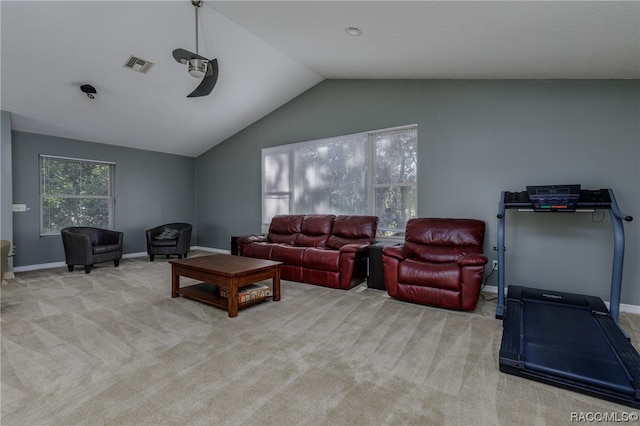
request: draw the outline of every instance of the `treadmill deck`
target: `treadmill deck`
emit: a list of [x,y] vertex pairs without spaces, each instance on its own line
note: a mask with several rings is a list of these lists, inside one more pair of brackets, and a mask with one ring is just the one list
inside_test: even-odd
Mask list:
[[503,319],[503,333],[499,357],[500,371],[588,394],[640,409],[640,356],[629,340],[610,315],[603,301],[596,297],[509,285],[506,314]]

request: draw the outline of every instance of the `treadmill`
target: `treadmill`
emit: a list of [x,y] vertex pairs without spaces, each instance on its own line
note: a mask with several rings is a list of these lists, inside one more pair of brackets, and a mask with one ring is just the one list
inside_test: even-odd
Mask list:
[[[502,192],[498,216],[498,304],[495,317],[503,320],[503,332],[499,355],[499,371],[586,394],[640,409],[640,356],[618,323],[624,251],[623,221],[631,221],[632,217],[619,211],[612,189],[588,190],[580,189],[580,185],[555,185],[551,186],[528,186],[525,192]],[[614,254],[611,287],[610,311],[599,297],[510,285],[505,299],[504,251],[505,215],[508,209],[538,212],[566,212],[608,210],[613,224],[614,236]]]

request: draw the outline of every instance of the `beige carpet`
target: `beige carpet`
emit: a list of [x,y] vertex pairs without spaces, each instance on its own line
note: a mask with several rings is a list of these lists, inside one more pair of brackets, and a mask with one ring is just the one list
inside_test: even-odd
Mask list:
[[[162,256],[152,263],[146,258],[124,259],[116,269],[111,262],[99,265],[87,276],[81,269],[70,273],[64,268],[21,273],[1,286],[1,425],[12,425],[458,425],[571,424],[573,413],[635,413],[631,408],[498,372],[501,321],[494,319],[496,301],[480,301],[475,313],[461,313],[390,300],[386,293],[361,286],[348,292],[292,282],[282,282],[282,301],[270,301],[240,311],[239,316],[231,320],[223,310],[183,298],[170,299],[170,265]],[[621,323],[637,347],[640,340],[640,315],[622,314]]]

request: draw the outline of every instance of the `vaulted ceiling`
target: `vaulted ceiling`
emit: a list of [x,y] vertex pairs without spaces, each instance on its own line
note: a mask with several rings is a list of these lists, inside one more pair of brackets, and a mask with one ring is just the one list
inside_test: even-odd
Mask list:
[[[208,97],[186,98],[199,83],[170,55],[176,47],[195,52],[195,9],[190,0],[163,1],[1,1],[1,109],[12,113],[12,129],[17,130],[196,157],[325,79],[640,79],[640,1],[495,1],[205,1],[199,11],[199,54],[219,61],[220,73],[217,85]],[[146,75],[122,66],[131,55],[154,63]],[[81,84],[92,84],[98,92],[93,100],[80,91]],[[359,36],[348,35],[345,29],[352,26],[362,30]]]

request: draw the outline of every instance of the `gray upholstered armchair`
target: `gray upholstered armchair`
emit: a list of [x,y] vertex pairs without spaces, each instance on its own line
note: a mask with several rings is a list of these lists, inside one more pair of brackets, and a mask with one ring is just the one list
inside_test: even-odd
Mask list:
[[177,255],[179,259],[186,258],[190,249],[192,225],[185,223],[171,223],[152,228],[146,231],[147,252],[152,262],[155,255],[165,255],[168,257],[171,255]]
[[104,262],[113,261],[115,266],[119,266],[119,262],[122,257],[123,249],[123,232],[91,227],[69,227],[61,230],[61,234],[64,247],[66,263],[69,271],[73,271],[75,265],[84,265],[85,273],[90,273],[91,268],[94,264]]

